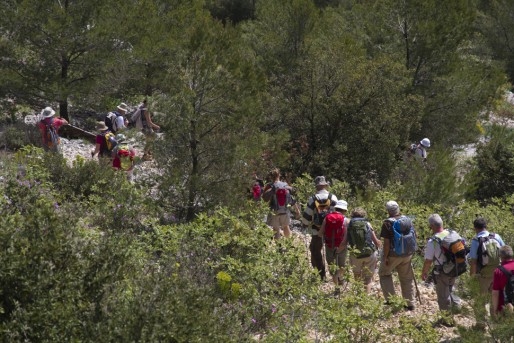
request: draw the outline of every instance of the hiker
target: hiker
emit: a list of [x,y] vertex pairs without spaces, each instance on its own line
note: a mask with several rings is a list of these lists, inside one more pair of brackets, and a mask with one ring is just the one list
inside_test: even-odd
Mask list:
[[371,287],[377,264],[378,254],[377,250],[381,246],[381,242],[376,236],[371,224],[366,220],[367,214],[363,208],[357,207],[351,213],[351,218],[347,230],[347,234],[343,243],[343,246],[349,245],[350,255],[350,263],[355,279],[363,282],[366,288],[366,292],[370,294]]
[[128,181],[132,181],[132,173],[134,165],[134,158],[136,154],[136,151],[126,143],[126,136],[123,134],[117,134],[115,137],[117,144],[113,151],[112,155],[113,159],[113,169],[120,170],[126,172]]
[[454,231],[449,231],[443,227],[443,221],[439,214],[431,214],[428,218],[428,224],[434,235],[429,238],[425,248],[424,257],[424,263],[421,275],[423,281],[427,280],[431,266],[434,265],[432,272],[436,291],[439,310],[448,310],[452,307],[456,308],[460,308],[461,304],[461,299],[453,293],[453,288],[459,275],[456,271],[450,270],[445,270],[447,263],[453,263],[448,258],[444,252],[445,246],[443,242],[448,238],[456,242],[460,241],[460,243],[449,242],[455,245],[458,244],[462,252],[462,262],[465,266],[465,261],[466,251],[461,237]]
[[[383,254],[379,269],[379,278],[383,294],[387,305],[390,297],[396,293],[393,282],[392,272],[396,270],[400,283],[402,296],[407,302],[406,310],[415,310],[414,297],[414,276],[411,263],[412,256],[414,252],[413,249],[408,250],[398,253],[398,247],[394,244],[397,233],[393,227],[397,220],[408,218],[400,213],[399,205],[394,201],[388,201],[386,204],[386,209],[389,217],[382,224],[380,236],[383,240]],[[405,246],[416,249],[415,234],[408,234],[405,238],[410,238],[409,242],[405,242]],[[411,227],[411,231],[414,229]]]
[[42,136],[42,141],[44,149],[48,151],[58,151],[60,143],[60,139],[58,135],[58,129],[64,125],[68,125],[68,121],[62,118],[54,117],[55,111],[50,107],[45,107],[40,114],[41,121],[39,121],[38,126]]
[[347,252],[346,246],[344,242],[346,235],[345,217],[343,213],[347,212],[347,202],[339,199],[334,206],[334,212],[328,213],[324,219],[318,233],[319,237],[323,238],[325,245],[325,251],[326,261],[329,266],[333,264],[336,264],[336,269],[332,276],[333,276],[333,281],[336,287],[336,294],[339,290],[338,286],[343,282],[341,278],[346,264]]
[[470,264],[470,275],[477,278],[479,282],[481,294],[489,294],[494,271],[499,264],[499,248],[505,244],[502,239],[498,234],[490,233],[487,229],[487,221],[481,217],[475,219],[473,223],[476,235],[472,240],[469,254]]
[[156,131],[160,130],[160,126],[159,126],[152,121],[152,118],[150,114],[150,111],[148,110],[147,99],[145,99],[140,106],[142,112],[141,114],[141,118],[143,127],[142,128],[144,133],[149,134],[153,133]]
[[513,294],[514,280],[512,274],[514,274],[514,263],[513,250],[511,246],[505,245],[499,249],[501,262],[501,266],[497,267],[494,272],[492,287],[492,314],[497,317],[505,308],[512,314],[514,307],[514,292]]
[[430,147],[431,143],[429,139],[427,138],[423,138],[418,144],[414,144],[411,146],[411,150],[416,158],[424,162],[426,161],[427,157],[427,153],[426,149]]
[[291,222],[289,206],[292,205],[292,200],[291,195],[292,187],[285,182],[280,180],[280,170],[276,168],[270,171],[270,175],[272,179],[272,182],[266,185],[263,194],[263,199],[269,202],[270,212],[267,219],[267,223],[275,232],[274,238],[278,240],[281,236],[281,229],[285,238],[287,238],[291,236],[290,226]]
[[128,123],[127,119],[125,117],[128,107],[125,103],[121,103],[121,104],[117,106],[116,110],[109,112],[106,116],[104,121],[110,132],[115,133],[119,132],[127,127]]
[[324,176],[317,176],[314,181],[316,189],[316,193],[309,198],[302,217],[302,222],[308,229],[311,236],[311,241],[309,247],[311,255],[311,265],[317,269],[322,280],[326,280],[326,271],[324,263],[322,251],[323,249],[323,238],[318,235],[320,229],[324,218],[328,213],[332,211],[338,200],[336,196],[328,191],[327,188],[329,185]]
[[[111,158],[112,150],[115,144],[115,140],[114,135],[105,124],[104,122],[99,121],[96,125],[96,129],[100,132],[96,135],[95,142],[95,149],[91,153],[93,159],[97,156],[104,158],[104,159]],[[110,147],[108,142],[112,142]]]
[[254,176],[254,181],[251,188],[251,196],[254,201],[258,202],[261,200],[263,192],[264,187],[264,183],[262,179],[261,179],[255,175]]
[[135,123],[136,128],[140,130],[145,134],[146,138],[146,142],[144,150],[143,160],[153,160],[152,153],[153,142],[155,138],[155,131],[160,130],[160,126],[159,126],[153,122],[148,108],[147,99],[144,99],[142,103],[138,105],[138,109],[134,115],[132,119]]

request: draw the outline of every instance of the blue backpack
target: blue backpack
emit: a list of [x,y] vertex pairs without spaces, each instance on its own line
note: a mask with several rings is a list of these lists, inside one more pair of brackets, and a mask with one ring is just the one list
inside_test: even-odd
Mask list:
[[410,218],[402,215],[401,217],[395,220],[393,219],[387,219],[392,222],[393,236],[393,243],[394,251],[397,256],[406,256],[411,255],[415,253],[417,249],[416,234]]

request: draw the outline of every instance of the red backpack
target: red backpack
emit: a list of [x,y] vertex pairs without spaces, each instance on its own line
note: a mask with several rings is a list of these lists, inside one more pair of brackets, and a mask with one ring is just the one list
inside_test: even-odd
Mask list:
[[256,182],[253,186],[252,189],[253,199],[257,201],[261,199],[262,192],[262,188],[260,184]]
[[331,249],[339,246],[343,240],[345,232],[344,221],[344,217],[342,213],[338,212],[332,212],[327,214],[325,218],[325,232],[324,234],[326,246]]
[[278,214],[288,213],[288,207],[292,202],[291,196],[289,188],[291,188],[284,182],[279,181],[272,184],[273,191],[273,195],[270,202],[270,208]]

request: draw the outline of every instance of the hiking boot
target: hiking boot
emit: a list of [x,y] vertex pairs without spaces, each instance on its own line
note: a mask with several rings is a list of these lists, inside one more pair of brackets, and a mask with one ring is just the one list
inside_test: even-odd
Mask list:
[[413,305],[407,305],[409,306],[405,306],[404,308],[409,311],[411,311],[415,310],[415,306]]
[[334,292],[334,296],[336,296],[336,297],[340,295],[341,291],[342,290],[338,287],[336,287]]

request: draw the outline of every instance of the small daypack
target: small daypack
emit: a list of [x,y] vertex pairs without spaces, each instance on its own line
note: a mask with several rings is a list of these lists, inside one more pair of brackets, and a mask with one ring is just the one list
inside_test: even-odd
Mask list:
[[117,145],[116,150],[116,154],[118,157],[120,161],[120,169],[126,171],[131,170],[132,166],[133,159],[130,152],[130,148],[128,144],[125,144],[121,143]]
[[252,194],[253,198],[255,201],[259,201],[261,199],[262,193],[262,189],[261,185],[257,182],[256,181],[252,187]]
[[112,152],[115,147],[117,146],[117,142],[115,138],[115,135],[111,132],[107,131],[104,135],[105,141],[105,147],[107,151],[108,152]]
[[416,234],[410,218],[402,215],[401,217],[395,220],[393,219],[388,219],[392,222],[393,238],[393,243],[394,251],[397,256],[406,256],[414,254],[417,249]]
[[441,265],[440,270],[444,275],[455,277],[459,276],[467,271],[466,255],[467,253],[464,240],[455,230],[448,230],[448,234],[441,238],[437,236],[433,236],[432,239],[439,244],[442,253],[445,257],[445,261]]
[[117,130],[116,123],[117,114],[113,112],[109,112],[106,116],[104,121],[106,126],[108,127],[109,131],[114,132],[118,131]]
[[273,190],[272,191],[272,196],[270,204],[271,209],[278,214],[288,213],[288,207],[292,202],[289,186],[284,182],[275,182],[272,186]]
[[329,212],[330,212],[332,195],[329,193],[327,198],[323,200],[322,200],[317,196],[319,195],[315,195],[314,200],[314,204],[313,219],[312,224],[317,227],[321,227],[323,221]]
[[505,303],[509,303],[514,305],[514,274],[506,269],[504,266],[499,266],[498,269],[502,271],[507,278],[507,283],[505,287],[504,294]]
[[53,117],[49,123],[45,120],[40,121],[42,122],[42,123],[45,127],[45,138],[44,136],[45,149],[49,150],[50,151],[58,152],[60,147],[60,138],[54,125],[53,126],[54,121]]
[[352,253],[355,257],[360,258],[369,257],[377,250],[375,245],[372,240],[371,229],[366,218],[351,218],[348,228],[348,243],[353,249]]
[[480,237],[478,239],[477,263],[478,271],[487,266],[495,267],[500,264],[500,257],[499,253],[500,245],[496,239],[494,233],[490,233],[488,236]]
[[343,240],[344,236],[344,216],[339,212],[333,212],[326,215],[325,220],[325,234],[324,232],[325,242],[326,246],[331,249],[339,246]]

